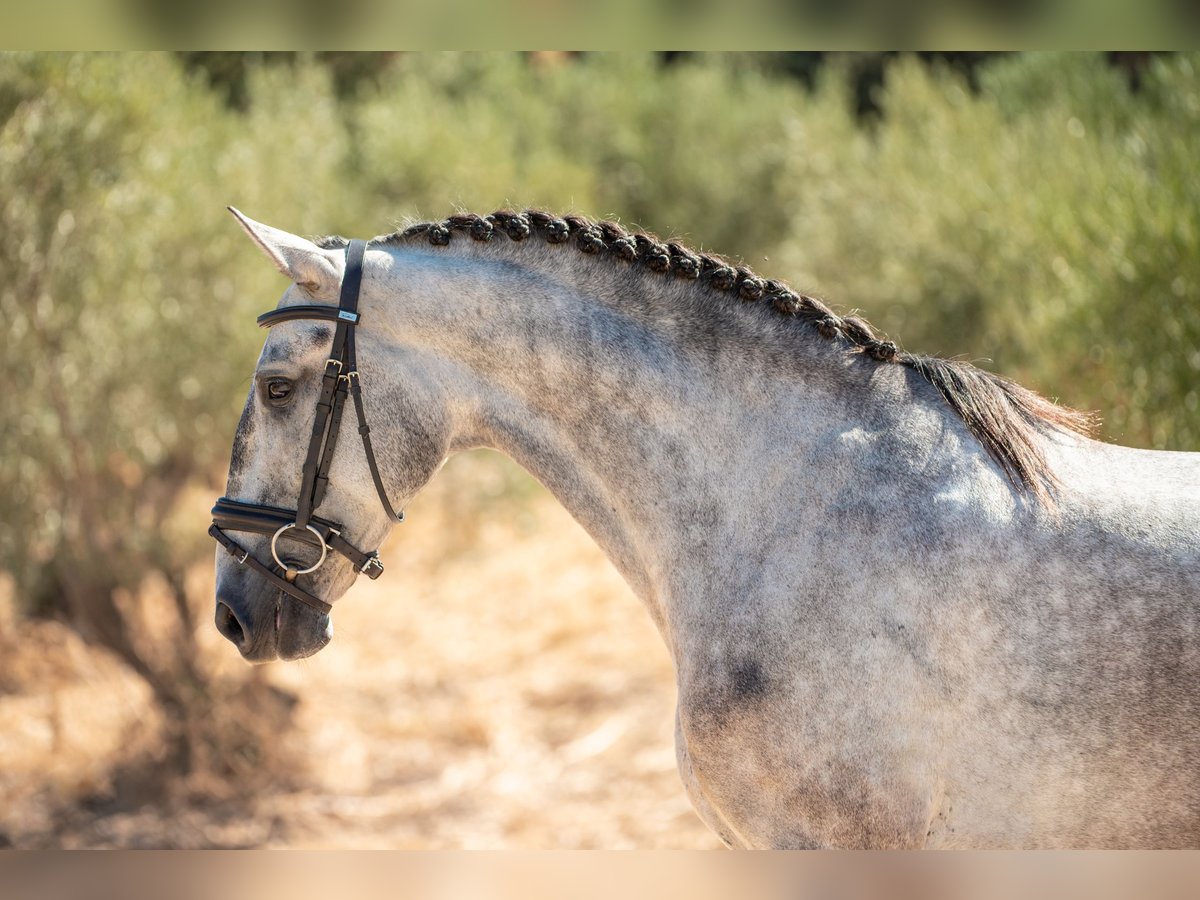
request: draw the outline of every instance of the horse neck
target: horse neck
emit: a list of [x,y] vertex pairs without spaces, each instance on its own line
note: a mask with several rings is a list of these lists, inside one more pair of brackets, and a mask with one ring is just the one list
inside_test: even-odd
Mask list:
[[[796,346],[794,333],[781,338],[777,324],[732,306],[724,317],[711,299],[686,296],[699,288],[674,281],[613,277],[597,264],[569,272],[560,266],[526,264],[515,256],[499,258],[395,251],[385,315],[394,340],[434,366],[453,416],[451,450],[487,445],[510,456],[543,483],[593,536],[663,627],[672,604],[702,584],[720,586],[726,553],[739,552],[753,535],[749,522],[795,531],[793,511],[805,508],[808,479],[796,476],[819,455],[824,436],[847,430],[845,408],[862,408],[861,399],[848,403],[844,361],[815,343],[809,354]],[[787,505],[787,522],[769,507]]]

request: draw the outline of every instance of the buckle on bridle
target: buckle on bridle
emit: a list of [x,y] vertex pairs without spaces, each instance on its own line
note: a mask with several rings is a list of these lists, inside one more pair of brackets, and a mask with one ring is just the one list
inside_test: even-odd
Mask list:
[[372,554],[360,571],[373,581],[382,575],[384,571],[384,567],[380,559],[377,554]]

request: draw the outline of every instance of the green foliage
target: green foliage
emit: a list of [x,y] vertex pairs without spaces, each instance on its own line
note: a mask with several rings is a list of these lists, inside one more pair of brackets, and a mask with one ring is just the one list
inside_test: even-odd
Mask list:
[[886,115],[870,133],[847,130],[840,86],[831,80],[815,96],[805,117],[820,122],[840,138],[795,173],[815,188],[795,219],[783,255],[786,270],[845,305],[858,305],[915,351],[966,355],[1073,405],[1101,411],[1107,437],[1138,446],[1200,450],[1200,180],[1196,174],[1196,149],[1200,144],[1200,57],[1174,56],[1155,60],[1137,94],[1097,55],[1024,55],[983,69],[978,96],[956,77],[906,60],[890,69],[882,101]]
[[[263,216],[316,225],[327,220],[338,192],[331,173],[346,152],[335,140],[302,133],[286,139],[286,116],[301,106],[308,117],[331,116],[327,133],[337,136],[329,92],[316,73],[308,73],[304,98],[283,78],[257,86],[265,102],[247,119],[238,119],[198,80],[186,78],[176,60],[162,53],[121,56],[9,55],[0,60],[0,210],[5,240],[0,242],[0,312],[5,323],[0,375],[10,387],[0,411],[0,521],[0,566],[14,572],[29,604],[89,609],[97,595],[136,584],[151,568],[176,573],[202,542],[202,529],[172,533],[166,522],[181,487],[225,458],[258,340],[248,320],[282,285],[247,249],[222,204],[237,199]],[[271,185],[311,183],[328,204]]]
[[786,195],[793,117],[788,109],[803,98],[803,88],[788,79],[770,79],[751,67],[736,69],[719,59],[702,64],[661,67],[651,55],[597,55],[557,65],[532,64],[517,55],[438,54],[404,57],[377,90],[366,94],[353,114],[359,172],[368,196],[394,216],[441,217],[456,206],[485,211],[505,206],[540,206],[598,217],[612,216],[668,236],[681,236],[723,252],[749,254],[776,241],[797,198]]

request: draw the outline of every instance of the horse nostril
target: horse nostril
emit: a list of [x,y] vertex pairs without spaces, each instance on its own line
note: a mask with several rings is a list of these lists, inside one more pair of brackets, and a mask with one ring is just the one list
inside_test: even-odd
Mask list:
[[221,601],[217,602],[215,622],[217,630],[224,636],[236,645],[241,646],[246,638],[245,631],[232,609],[225,603]]

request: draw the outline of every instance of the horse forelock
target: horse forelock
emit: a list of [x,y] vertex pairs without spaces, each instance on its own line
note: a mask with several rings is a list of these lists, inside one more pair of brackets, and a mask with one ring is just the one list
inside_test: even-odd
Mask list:
[[[691,283],[696,290],[712,291],[740,304],[765,304],[779,316],[804,323],[824,340],[840,342],[845,352],[859,354],[880,364],[895,363],[910,368],[931,384],[1017,488],[1027,490],[1041,503],[1051,504],[1057,482],[1040,445],[1042,432],[1052,428],[1089,436],[1096,424],[1095,415],[1061,406],[1011,381],[962,361],[923,356],[903,351],[858,315],[839,316],[815,296],[795,291],[782,281],[763,278],[750,268],[642,231],[630,232],[616,222],[530,209],[523,212],[500,210],[484,215],[464,212],[439,221],[418,222],[370,241],[377,246],[402,246],[423,243],[436,247],[449,247],[455,235],[467,237],[478,245],[493,242],[563,244],[598,260],[609,260],[613,266],[637,267],[650,274]],[[323,250],[346,247],[347,239],[333,234],[315,241]]]

